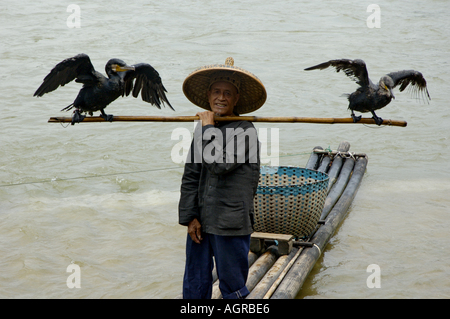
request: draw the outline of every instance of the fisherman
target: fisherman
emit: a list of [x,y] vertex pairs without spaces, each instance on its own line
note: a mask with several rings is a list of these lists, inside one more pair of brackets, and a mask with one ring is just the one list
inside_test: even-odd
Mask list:
[[235,66],[232,58],[228,58],[224,65],[210,65],[197,69],[188,76],[183,84],[183,92],[191,102],[207,111],[196,113],[200,120],[194,133],[194,138],[186,162],[182,181],[179,208],[179,224],[187,226],[186,261],[183,288],[183,299],[210,299],[212,295],[212,272],[215,261],[221,294],[224,299],[234,299],[243,298],[249,294],[246,284],[248,273],[248,257],[250,242],[250,236],[253,231],[253,199],[258,185],[260,164],[259,147],[256,131],[252,123],[245,121],[221,121],[215,122],[214,117],[230,117],[255,111],[263,105],[267,96],[265,88],[259,79],[251,73]]

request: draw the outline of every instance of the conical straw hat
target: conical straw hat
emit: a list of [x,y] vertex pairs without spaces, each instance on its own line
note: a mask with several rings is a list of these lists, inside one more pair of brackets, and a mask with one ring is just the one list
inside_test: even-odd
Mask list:
[[209,111],[210,107],[207,94],[211,84],[218,81],[226,81],[231,83],[237,87],[240,96],[237,104],[233,110],[239,114],[243,114],[252,112],[258,109],[265,103],[267,96],[265,88],[261,81],[252,73],[241,68],[235,67],[233,58],[230,57],[226,59],[225,64],[206,65],[197,69],[187,76],[183,84],[183,91],[186,97],[194,104]]

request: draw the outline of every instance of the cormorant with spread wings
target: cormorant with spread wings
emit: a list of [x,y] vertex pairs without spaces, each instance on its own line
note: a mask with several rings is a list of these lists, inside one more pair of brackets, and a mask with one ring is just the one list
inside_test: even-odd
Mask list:
[[392,91],[398,84],[401,92],[410,84],[413,89],[418,95],[422,93],[425,100],[430,99],[425,79],[420,72],[413,70],[406,70],[390,73],[383,76],[376,85],[368,77],[365,61],[358,59],[354,60],[344,59],[338,59],[319,64],[305,69],[306,71],[318,69],[322,70],[331,66],[336,68],[336,72],[343,70],[345,74],[355,81],[360,85],[355,92],[347,95],[349,102],[348,108],[351,110],[351,115],[355,123],[362,118],[354,114],[354,111],[363,112],[371,112],[377,125],[381,125],[383,120],[375,114],[375,110],[381,109],[390,103],[395,96]]
[[112,120],[114,116],[105,114],[104,108],[120,96],[127,96],[132,92],[133,97],[138,97],[140,92],[143,101],[150,103],[160,109],[162,104],[167,103],[172,110],[174,110],[167,98],[165,94],[166,90],[163,85],[159,74],[150,64],[144,63],[129,66],[123,61],[119,59],[110,59],[105,66],[107,77],[96,71],[93,66],[88,55],[84,54],[80,54],[64,60],[56,65],[44,79],[41,85],[33,95],[40,97],[47,93],[51,92],[75,79],[75,82],[82,83],[83,86],[73,103],[61,110],[68,110],[75,108],[74,114],[72,118],[72,124],[82,121],[86,116],[80,113],[86,112],[91,115],[96,111],[100,111],[103,118],[108,121]]

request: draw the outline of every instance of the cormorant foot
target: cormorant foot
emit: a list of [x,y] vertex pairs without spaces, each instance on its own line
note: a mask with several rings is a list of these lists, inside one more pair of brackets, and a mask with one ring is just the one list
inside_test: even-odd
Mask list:
[[351,114],[352,119],[353,117],[353,122],[356,123],[362,119],[362,116],[356,116],[355,114]]
[[107,121],[112,122],[113,118],[113,115],[111,114],[100,114],[101,117],[105,119],[105,121]]
[[383,124],[383,119],[377,116],[373,116],[373,118],[375,122],[378,126],[381,126],[382,122]]
[[78,109],[74,111],[73,114],[72,118],[71,125],[75,125],[73,124],[78,123],[84,120],[86,116],[81,114],[79,110]]

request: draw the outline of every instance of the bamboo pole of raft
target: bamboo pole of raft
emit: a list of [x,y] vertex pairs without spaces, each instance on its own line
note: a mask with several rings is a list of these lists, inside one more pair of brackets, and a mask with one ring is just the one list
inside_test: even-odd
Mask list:
[[358,158],[351,178],[341,197],[328,216],[325,222],[312,237],[310,242],[314,247],[304,249],[273,295],[271,299],[293,299],[297,295],[308,275],[319,258],[321,253],[339,225],[344,219],[360,185],[365,172],[368,160],[366,156]]
[[319,172],[326,173],[328,168],[331,161],[331,156],[327,153],[325,153],[322,158],[320,163],[317,169]]
[[320,220],[324,220],[327,216],[331,210],[342,194],[349,180],[355,164],[355,160],[352,158],[346,158],[338,178],[333,186],[329,192],[325,201],[320,218]]
[[278,246],[272,246],[268,248],[268,249],[250,268],[248,278],[246,284],[247,289],[251,292],[260,281],[265,275],[272,267],[277,260],[278,254]]
[[[343,158],[339,156],[340,157],[335,157],[333,160],[332,166],[330,168],[328,172],[329,178],[328,191],[328,193],[336,181],[343,164]],[[341,142],[338,148],[338,151],[343,152],[347,152],[350,148],[350,143],[345,141]]]
[[[322,156],[322,155],[317,152],[315,152],[313,151],[310,156],[306,165],[305,166],[306,169],[315,170],[319,163]],[[320,146],[317,146],[313,149],[316,150],[322,150],[324,149]]]
[[[318,166],[317,170],[328,174],[329,178],[327,190],[327,197],[319,220],[324,220],[342,193],[347,183],[340,183],[339,188],[333,187],[339,177],[342,169],[344,158],[340,156],[333,156],[333,161],[330,168],[328,166],[331,161],[331,157],[326,155],[341,153],[347,153],[350,148],[350,142],[344,141],[339,144],[337,151],[331,151],[325,150],[320,146],[316,146],[310,156],[305,168],[314,170]],[[319,223],[312,232],[309,237],[311,237],[320,226]],[[333,192],[330,191],[333,188]],[[348,182],[348,177],[346,181]]]
[[293,247],[291,251],[288,255],[281,255],[270,269],[258,283],[255,287],[245,299],[261,299],[275,286],[277,281],[282,280],[284,273],[287,273],[292,260],[295,260],[303,248],[299,248]]
[[[353,119],[351,118],[324,118],[302,117],[271,117],[249,116],[233,116],[231,117],[216,117],[214,121],[244,121],[255,122],[278,123],[304,123],[327,124],[354,124]],[[114,116],[112,120],[114,122],[123,121],[127,122],[131,121],[136,122],[190,122],[199,120],[199,116]],[[382,121],[382,125],[406,127],[408,122],[387,119]],[[71,117],[51,117],[48,121],[48,123],[71,123],[72,119]],[[94,116],[90,117],[88,116],[79,123],[92,122],[107,122],[105,119],[99,116]],[[363,118],[355,124],[375,124],[376,124],[372,118]]]

